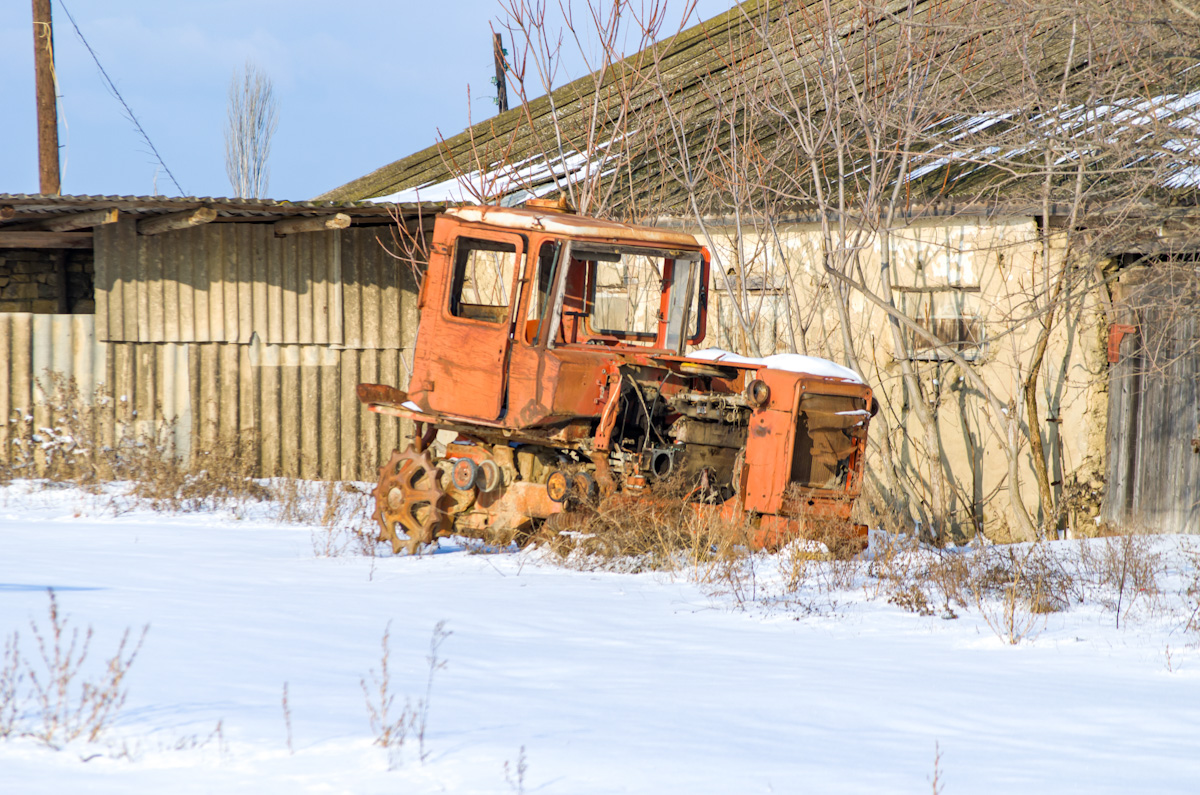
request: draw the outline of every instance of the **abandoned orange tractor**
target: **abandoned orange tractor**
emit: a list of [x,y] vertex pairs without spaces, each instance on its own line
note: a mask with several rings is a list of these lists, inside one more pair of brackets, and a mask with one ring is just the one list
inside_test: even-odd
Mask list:
[[788,354],[751,359],[712,349],[688,352],[706,337],[710,259],[708,252],[689,233],[581,217],[559,205],[532,202],[521,208],[459,207],[437,216],[420,296],[420,317],[409,390],[378,384],[359,384],[358,397],[372,411],[414,421],[414,441],[384,464],[374,493],[382,540],[411,551],[450,533],[493,539],[527,536],[553,517],[552,525],[602,499],[655,499],[656,485],[682,483],[695,508],[746,523],[757,546],[774,546],[831,521],[849,529],[850,510],[861,489],[868,424],[878,405],[856,373],[824,359]]

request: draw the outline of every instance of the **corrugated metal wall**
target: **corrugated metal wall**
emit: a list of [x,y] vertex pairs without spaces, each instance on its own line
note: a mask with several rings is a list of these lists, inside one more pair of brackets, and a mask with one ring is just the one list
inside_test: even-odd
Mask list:
[[390,255],[384,246],[393,247],[390,229],[350,228],[340,232],[341,291],[343,311],[342,325],[344,338],[343,346],[347,348],[376,349],[411,348],[415,336],[418,320],[417,309],[418,289],[416,280],[409,266]]
[[242,345],[227,343],[106,343],[95,340],[93,315],[0,314],[0,415],[5,419],[0,436],[6,454],[10,447],[10,430],[54,427],[51,372],[76,381],[79,396],[96,407],[97,432],[101,441],[112,446],[120,435],[141,436],[172,431],[177,451],[186,456],[192,449],[210,449],[220,441],[238,441],[259,462],[261,474],[328,479],[374,479],[379,460],[406,439],[411,430],[395,419],[366,412],[354,391],[360,381],[407,384],[407,352],[401,349],[334,350],[323,346]]
[[321,346],[196,344],[188,347],[188,368],[195,441],[200,449],[209,449],[219,440],[237,439],[250,446],[264,476],[280,475],[309,478],[374,480],[379,462],[412,433],[408,423],[365,411],[354,390],[361,381],[407,386],[409,353],[401,349],[334,350]]
[[0,312],[0,445],[4,456],[9,455],[13,435],[23,427],[51,427],[54,423],[48,394],[53,388],[47,373],[56,372],[74,380],[81,395],[91,395],[108,382],[102,347],[95,340],[93,315],[60,315]]
[[270,224],[219,223],[155,236],[139,236],[131,219],[96,229],[97,315],[0,314],[0,414],[6,421],[0,435],[7,456],[10,427],[52,427],[53,415],[37,382],[48,385],[47,371],[76,379],[81,397],[95,398],[101,437],[110,445],[119,434],[173,433],[176,448],[182,455],[236,439],[258,461],[261,474],[330,479],[373,479],[381,459],[406,440],[411,430],[398,420],[366,412],[354,391],[361,381],[407,387],[417,320],[415,278],[379,244],[392,240],[386,227],[372,227],[276,237]]
[[415,308],[411,274],[381,246],[379,238],[391,242],[387,226],[275,236],[271,224],[216,223],[154,236],[139,236],[131,218],[95,230],[97,330],[102,342],[250,342],[253,335],[265,344],[345,346],[351,348],[401,348],[402,324],[395,321],[406,299]]

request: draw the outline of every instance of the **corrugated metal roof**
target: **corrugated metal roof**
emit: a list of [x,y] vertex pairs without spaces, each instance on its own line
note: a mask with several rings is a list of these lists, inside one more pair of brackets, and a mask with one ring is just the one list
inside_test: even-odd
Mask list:
[[326,215],[342,213],[355,217],[387,217],[397,211],[403,215],[437,212],[444,207],[444,203],[429,202],[383,203],[360,201],[297,201],[216,197],[121,196],[115,195],[68,195],[0,194],[0,208],[12,208],[15,214],[9,219],[0,218],[0,224],[31,220],[30,216],[114,208],[124,213],[151,215],[208,207],[217,211],[218,217],[270,218]]
[[[546,195],[584,171],[606,173],[619,185],[610,215],[676,214],[687,209],[686,195],[672,165],[680,161],[679,141],[701,159],[711,146],[727,155],[728,139],[708,126],[721,107],[745,101],[735,95],[764,75],[779,82],[771,88],[783,104],[787,90],[802,92],[822,65],[788,59],[787,36],[803,40],[821,12],[818,4],[798,0],[746,0],[728,12],[615,64],[598,92],[596,76],[587,75],[527,104],[475,124],[465,131],[321,195],[321,199],[431,198],[476,204],[459,183],[467,183],[508,203],[529,195]],[[974,60],[1006,35],[1002,22],[1014,18],[1007,3],[995,0],[915,0],[872,4],[855,0],[832,0],[832,15],[846,23],[837,30],[851,44],[867,35],[883,55],[903,40],[901,17],[910,14],[919,28],[935,29],[946,20],[964,20],[963,26],[949,25],[938,54],[946,71],[983,72],[983,79],[971,84],[973,108],[997,101],[1006,110],[1006,88],[1028,77],[1014,59]],[[1044,173],[1034,156],[1024,172],[1020,163],[995,169],[966,156],[942,163],[935,158],[908,183],[912,201],[954,197],[999,200],[1019,198],[1032,190],[1023,178]],[[1068,108],[1087,92],[1093,78],[1087,47],[1074,47],[1071,24],[1055,26],[1036,30],[1029,68],[1055,86],[1063,74],[1071,75],[1065,101]],[[766,162],[789,164],[776,170],[801,179],[807,161],[778,119],[761,113],[741,143],[742,149],[757,149]],[[939,119],[921,133],[927,147],[939,141],[952,148],[971,113],[960,106],[933,104]],[[642,145],[631,138],[659,125],[666,114],[679,121],[683,135]],[[665,95],[649,85],[625,86],[620,82],[650,61],[665,83]],[[712,196],[702,210],[709,215],[727,211],[717,182],[699,174]],[[611,142],[631,140],[629,159],[598,161]],[[1140,18],[1115,23],[1097,36],[1111,36],[1149,24]],[[769,28],[787,62],[775,64],[761,33]],[[849,67],[865,85],[895,76],[865,75],[860,61]],[[1124,3],[1096,0],[1096,9],[1123,9]],[[1179,56],[1182,73],[1195,63],[1194,56]],[[590,155],[577,150],[579,140],[591,144]],[[1119,163],[1100,177],[1120,174]],[[627,122],[628,112],[647,122]],[[1194,77],[1170,83],[1171,91]],[[1013,151],[1034,144],[1021,140]],[[783,184],[781,194],[798,195]],[[1069,185],[1057,192],[1069,198]],[[1028,125],[1038,128],[1036,112]]]

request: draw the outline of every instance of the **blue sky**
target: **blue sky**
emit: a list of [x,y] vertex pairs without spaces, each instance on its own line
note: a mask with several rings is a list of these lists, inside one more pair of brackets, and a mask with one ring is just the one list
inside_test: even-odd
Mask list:
[[[64,0],[78,24],[187,195],[224,196],[231,192],[224,172],[223,129],[229,80],[249,57],[272,77],[281,110],[270,161],[270,196],[304,200],[435,142],[440,131],[448,137],[467,126],[467,88],[471,87],[470,111],[475,121],[495,114],[490,24],[503,14],[498,0],[443,0],[439,4],[404,0],[198,0]],[[109,93],[57,0],[53,0],[64,194],[178,194]],[[0,9],[0,147],[0,193],[35,193],[38,189],[30,0],[3,0]],[[699,0],[698,14],[705,19],[730,7],[730,0]],[[684,0],[671,0],[676,20]]]

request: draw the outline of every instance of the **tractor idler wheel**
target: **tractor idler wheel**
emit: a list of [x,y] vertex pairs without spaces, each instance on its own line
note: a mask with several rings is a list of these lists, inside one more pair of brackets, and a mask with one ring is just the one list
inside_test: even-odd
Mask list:
[[[381,526],[379,540],[391,543],[394,554],[398,554],[402,546],[407,546],[409,554],[416,554],[423,544],[433,543],[446,524],[447,516],[444,503],[447,495],[441,484],[442,473],[433,463],[429,450],[418,451],[411,445],[403,451],[394,450],[388,462],[379,469],[379,479],[373,493],[376,507],[373,517]],[[407,541],[400,538],[399,531],[407,535]]]
[[476,485],[481,492],[488,493],[495,491],[503,483],[503,474],[501,468],[495,461],[489,459],[479,463],[478,472],[476,478]]

